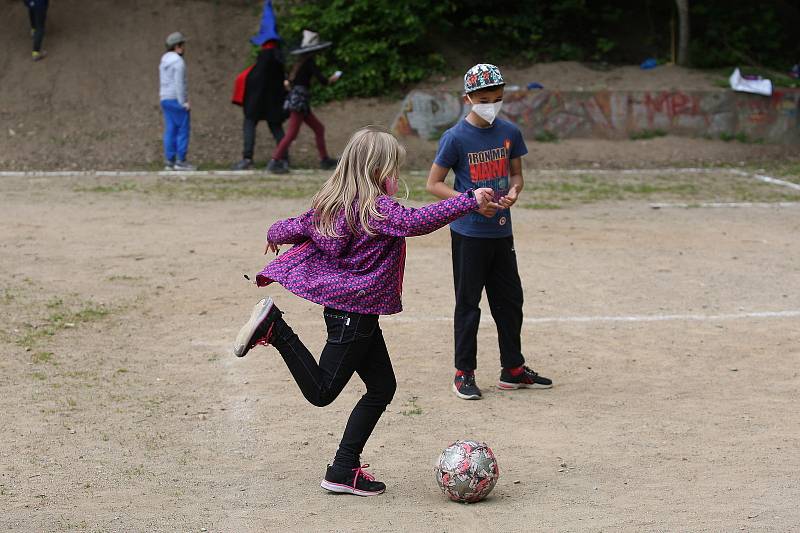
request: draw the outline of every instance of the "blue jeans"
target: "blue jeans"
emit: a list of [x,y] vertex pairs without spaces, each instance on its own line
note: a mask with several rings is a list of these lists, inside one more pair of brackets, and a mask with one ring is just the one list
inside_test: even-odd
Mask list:
[[190,133],[190,112],[180,105],[177,100],[161,100],[161,106],[163,111],[165,128],[163,140],[165,156],[166,161],[174,162],[177,156],[178,161],[185,161],[188,149]]

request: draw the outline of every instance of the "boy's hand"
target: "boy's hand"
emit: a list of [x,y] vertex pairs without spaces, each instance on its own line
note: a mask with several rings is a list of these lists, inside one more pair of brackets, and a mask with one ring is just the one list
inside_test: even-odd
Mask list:
[[492,201],[494,196],[492,188],[480,188],[475,190],[474,191],[474,195],[478,205],[477,212],[488,218],[490,218],[494,216],[500,206],[496,203]]
[[277,256],[280,250],[280,249],[278,245],[269,241],[267,241],[264,253],[265,256],[269,251],[273,251]]
[[518,185],[513,185],[507,194],[500,198],[499,202],[498,202],[501,208],[507,209],[514,205],[518,199],[519,189]]

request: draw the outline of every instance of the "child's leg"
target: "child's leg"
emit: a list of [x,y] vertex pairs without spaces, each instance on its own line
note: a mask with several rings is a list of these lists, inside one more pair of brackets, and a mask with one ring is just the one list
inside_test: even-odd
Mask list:
[[523,365],[525,361],[521,351],[520,338],[523,319],[523,292],[519,275],[514,247],[513,237],[492,240],[495,248],[493,268],[489,271],[486,283],[486,290],[491,312],[497,328],[501,363],[502,368],[515,368]]
[[174,101],[168,100],[162,100],[161,104],[163,112],[164,124],[164,135],[163,140],[165,160],[174,162],[177,154],[177,144],[176,140],[177,134],[177,124],[174,115],[174,110],[172,105]]
[[334,467],[351,469],[360,466],[360,456],[366,443],[379,419],[392,399],[396,389],[396,380],[383,336],[378,325],[372,337],[372,343],[366,355],[362,359],[356,371],[367,387],[367,391],[358,402],[351,413],[333,463]]
[[245,117],[243,121],[243,159],[253,159],[256,136],[257,120]]
[[455,369],[463,371],[474,371],[477,366],[477,335],[481,312],[479,305],[486,277],[492,262],[492,239],[486,239],[467,237],[451,231],[453,272],[456,303],[454,317],[455,349]]
[[177,128],[176,143],[177,157],[179,161],[186,161],[189,144],[191,125],[191,113],[180,105],[176,114],[176,119],[178,122]]
[[320,159],[324,160],[328,158],[328,155],[324,136],[325,130],[324,126],[310,110],[304,117],[305,123],[314,131],[316,144]]
[[276,319],[272,338],[270,342],[280,353],[306,399],[314,405],[322,407],[331,403],[339,394],[359,365],[372,344],[372,335],[377,325],[377,316],[343,312],[326,308],[324,314],[328,332],[328,338],[318,363],[296,335],[282,318]]
[[272,155],[272,159],[279,160],[285,159],[290,146],[297,136],[301,125],[303,121],[303,117],[302,113],[292,111],[290,115],[288,128],[287,129],[286,134],[279,143]]
[[32,28],[34,29],[33,50],[37,52],[41,51],[45,30],[45,25],[47,12],[47,8],[34,8],[32,15]]

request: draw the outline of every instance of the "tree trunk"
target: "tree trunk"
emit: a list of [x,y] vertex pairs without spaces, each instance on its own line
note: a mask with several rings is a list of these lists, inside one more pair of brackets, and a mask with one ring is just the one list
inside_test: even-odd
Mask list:
[[676,0],[676,2],[679,18],[679,34],[678,57],[677,61],[680,66],[688,66],[689,58],[689,38],[690,32],[689,9],[689,0]]

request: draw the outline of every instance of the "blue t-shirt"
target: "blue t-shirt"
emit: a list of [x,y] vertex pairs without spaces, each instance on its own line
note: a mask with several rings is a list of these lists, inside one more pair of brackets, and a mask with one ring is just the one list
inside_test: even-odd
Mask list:
[[[489,128],[479,128],[463,119],[441,136],[435,162],[439,166],[452,169],[455,175],[454,190],[463,192],[470,188],[491,187],[495,192],[495,201],[509,192],[510,160],[526,155],[528,151],[519,129],[514,124],[498,118]],[[500,238],[512,235],[511,214],[509,209],[500,209],[493,218],[488,218],[476,212],[472,212],[458,219],[450,224],[451,229],[457,233],[471,237]]]

